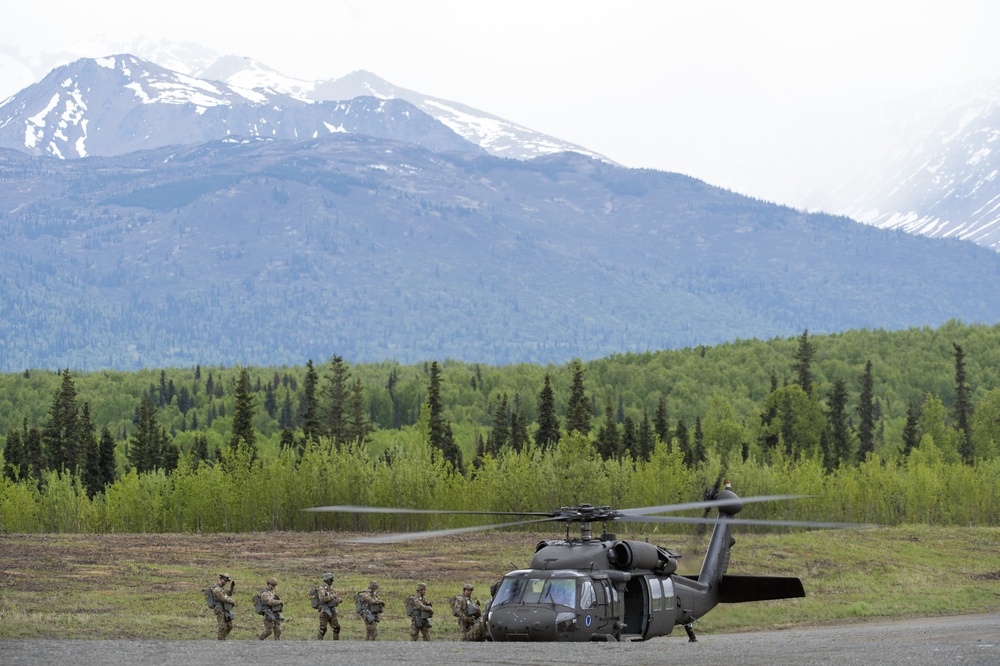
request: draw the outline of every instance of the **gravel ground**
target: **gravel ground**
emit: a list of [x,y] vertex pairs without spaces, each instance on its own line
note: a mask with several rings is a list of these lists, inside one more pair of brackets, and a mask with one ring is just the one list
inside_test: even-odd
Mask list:
[[384,641],[373,643],[358,641],[325,642],[322,646],[308,641],[264,642],[248,641],[93,641],[15,640],[0,642],[0,662],[7,666],[64,663],[76,666],[119,664],[134,666],[186,663],[192,664],[279,663],[290,666],[331,662],[348,659],[355,663],[377,664],[406,661],[438,665],[499,664],[576,665],[592,663],[609,664],[674,664],[679,666],[836,664],[842,666],[877,664],[936,665],[941,664],[1000,665],[1000,613],[990,614],[922,619],[752,633],[704,636],[695,644],[688,643],[683,633],[639,643],[607,644],[518,644]]

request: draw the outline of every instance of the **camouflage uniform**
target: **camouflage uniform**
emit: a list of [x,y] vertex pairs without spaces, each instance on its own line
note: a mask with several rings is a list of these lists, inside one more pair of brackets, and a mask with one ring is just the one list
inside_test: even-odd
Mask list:
[[458,618],[458,622],[461,632],[461,641],[480,641],[485,640],[485,625],[482,620],[482,616],[479,604],[471,599],[471,594],[474,588],[467,584],[463,589],[463,593],[456,598],[454,609]]
[[371,581],[368,590],[360,592],[360,600],[362,605],[362,609],[358,614],[364,620],[366,628],[366,640],[373,641],[377,639],[378,633],[378,628],[377,623],[379,622],[381,613],[384,608],[384,601],[379,598],[377,593],[378,585],[375,581]]
[[421,584],[416,587],[416,594],[411,598],[412,618],[410,633],[411,641],[417,641],[418,635],[422,635],[424,641],[430,641],[430,629],[432,625],[430,618],[433,614],[432,603],[423,595],[426,591],[426,585]]
[[332,640],[338,640],[341,628],[338,618],[336,607],[342,600],[340,596],[329,587],[334,578],[333,573],[324,575],[324,584],[317,588],[317,598],[320,603],[319,610],[319,628],[317,638],[322,641],[329,626],[332,630]]
[[[217,640],[225,640],[233,628],[233,623],[234,615],[232,610],[236,603],[234,599],[230,595],[236,585],[228,575],[222,574],[220,577],[220,582],[211,588],[216,601],[216,605],[214,609],[218,623]],[[223,587],[224,581],[230,581],[229,593]]]
[[263,616],[263,630],[258,636],[258,640],[264,640],[273,633],[275,640],[279,640],[282,630],[282,623],[284,619],[280,612],[283,608],[283,603],[280,598],[270,587],[272,584],[276,587],[278,582],[274,579],[268,579],[268,588],[259,593],[261,601],[267,608]]

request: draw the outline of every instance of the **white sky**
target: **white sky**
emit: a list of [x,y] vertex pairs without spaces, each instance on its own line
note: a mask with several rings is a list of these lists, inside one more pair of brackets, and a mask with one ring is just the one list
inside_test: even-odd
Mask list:
[[996,31],[1000,21],[1000,3],[987,0],[743,0],[628,1],[552,0],[347,0],[263,2],[259,0],[176,0],[166,3],[144,3],[133,0],[46,0],[44,12],[26,2],[6,3],[0,22],[0,50],[26,55],[58,51],[96,57],[82,44],[97,36],[124,42],[139,37],[196,42],[217,51],[252,57],[290,76],[306,79],[334,78],[364,68],[397,85],[466,104],[597,151],[625,165],[683,172],[744,192],[765,173],[771,185],[752,193],[779,201],[782,197],[781,180],[791,176],[802,132],[850,125],[854,117],[886,101],[945,84],[1000,77]]

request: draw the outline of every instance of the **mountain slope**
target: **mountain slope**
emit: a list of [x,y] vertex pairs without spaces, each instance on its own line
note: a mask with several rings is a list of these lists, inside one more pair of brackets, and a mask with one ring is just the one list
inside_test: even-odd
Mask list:
[[283,364],[340,355],[353,360],[452,358],[489,363],[550,362],[738,339],[862,328],[937,325],[952,318],[991,323],[1000,318],[1000,256],[968,243],[932,240],[876,229],[841,218],[803,213],[734,195],[683,175],[627,169],[569,153],[525,162],[461,152],[442,153],[376,138],[334,134],[307,141],[212,142],[109,157],[56,160],[0,151],[0,370],[13,371],[27,367],[120,368],[217,363]]
[[275,139],[302,139],[338,132],[355,133],[407,141],[437,150],[479,150],[403,100],[380,100],[370,97],[341,102],[310,103],[273,91],[244,89],[187,76],[126,54],[97,59],[82,59],[53,71],[40,82],[25,89],[0,106],[0,146],[62,158],[75,158],[90,155],[117,155],[148,148],[196,143],[230,136]]

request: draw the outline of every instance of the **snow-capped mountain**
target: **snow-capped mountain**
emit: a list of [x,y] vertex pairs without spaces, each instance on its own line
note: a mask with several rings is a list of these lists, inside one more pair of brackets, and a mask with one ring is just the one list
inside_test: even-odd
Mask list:
[[588,149],[536,131],[463,104],[427,95],[397,86],[368,71],[357,71],[338,79],[307,81],[286,76],[250,58],[224,56],[209,67],[197,73],[200,78],[223,81],[237,87],[286,94],[303,100],[328,101],[351,99],[361,96],[370,96],[382,99],[402,99],[412,104],[454,131],[459,135],[496,156],[518,159],[526,159],[563,152],[575,152],[610,162],[607,158]]
[[168,145],[187,144],[233,136],[272,139],[306,139],[337,132],[355,133],[406,141],[435,150],[475,151],[479,149],[403,100],[385,100],[368,97],[339,102],[310,102],[268,89],[250,89],[189,76],[129,55],[117,55],[93,59],[85,58],[59,68],[0,105],[0,145],[39,155],[74,158],[96,155],[108,156]]
[[809,209],[836,212],[875,226],[938,238],[957,238],[1000,250],[1000,102],[1000,82],[992,82],[971,90],[942,91],[934,100],[920,100],[930,110],[916,115],[907,109],[917,108],[917,104],[902,105],[885,125],[881,140],[870,144],[860,151],[868,160],[856,160],[853,170],[841,176],[822,196],[810,195],[803,198],[802,206]]

